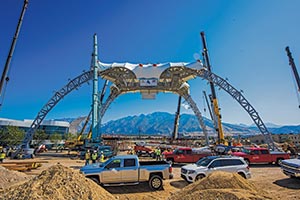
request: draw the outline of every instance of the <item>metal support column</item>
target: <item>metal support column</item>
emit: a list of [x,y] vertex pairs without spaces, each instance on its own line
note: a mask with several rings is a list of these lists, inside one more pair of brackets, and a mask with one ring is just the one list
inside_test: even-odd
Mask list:
[[98,139],[98,124],[97,126],[98,118],[98,77],[98,63],[97,65],[98,57],[97,40],[97,36],[98,35],[94,34],[94,38],[93,50],[91,67],[93,71],[93,85],[92,104],[92,110],[93,108],[92,117],[92,140],[94,140]]

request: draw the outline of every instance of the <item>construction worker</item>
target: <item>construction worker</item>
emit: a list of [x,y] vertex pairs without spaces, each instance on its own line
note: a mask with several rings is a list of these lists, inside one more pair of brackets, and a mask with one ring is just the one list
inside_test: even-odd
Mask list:
[[2,163],[6,156],[6,153],[3,151],[1,151],[0,156],[0,163]]
[[156,152],[156,161],[159,161],[157,160],[161,161],[161,152],[160,148],[157,148],[155,152]]
[[97,151],[94,151],[91,156],[92,162],[92,163],[96,163],[97,158],[98,156]]
[[85,165],[88,165],[90,160],[91,154],[90,156],[90,152],[88,149],[85,153],[85,161],[86,159]]
[[103,162],[105,161],[103,151],[101,151],[100,156],[100,162],[104,163]]

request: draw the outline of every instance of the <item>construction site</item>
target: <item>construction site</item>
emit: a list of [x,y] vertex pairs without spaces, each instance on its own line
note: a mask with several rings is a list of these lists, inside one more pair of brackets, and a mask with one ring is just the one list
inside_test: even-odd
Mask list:
[[[289,137],[274,135],[269,129],[256,109],[245,96],[244,91],[238,89],[226,79],[214,73],[208,51],[208,45],[204,31],[200,31],[200,38],[203,47],[198,51],[202,54],[190,62],[170,62],[156,63],[102,62],[99,55],[99,46],[97,33],[93,34],[90,68],[70,79],[59,89],[54,91],[52,96],[40,109],[33,121],[25,121],[30,126],[22,127],[19,122],[9,121],[0,127],[0,200],[27,200],[50,199],[65,200],[82,199],[90,200],[109,199],[132,200],[162,199],[175,200],[187,199],[230,200],[300,199],[299,191],[300,187],[300,145],[295,142],[300,132],[294,133]],[[167,130],[168,134],[148,134],[143,131],[142,125],[136,125],[138,121],[128,121],[135,129],[135,134],[118,131],[112,128],[108,132],[103,132],[104,118],[112,105],[121,95],[139,93],[143,100],[155,100],[158,95],[167,93],[176,95],[176,112]],[[250,140],[248,136],[230,133],[229,129],[225,129],[220,107],[222,99],[217,98],[220,89],[242,108],[257,130],[256,139]],[[89,95],[91,102],[88,113],[72,121],[72,130],[68,121],[47,121],[48,114],[52,111],[73,92],[81,89],[86,84],[92,91]],[[0,85],[1,107],[5,107],[5,94],[10,78],[11,61],[15,58],[14,53],[24,19],[30,4],[28,0],[24,0],[23,6],[2,74]],[[186,121],[180,121],[183,105],[188,107],[196,118],[197,128],[192,134],[185,133],[180,127]],[[204,103],[208,110],[209,120],[204,116],[196,97],[192,95],[193,87],[199,87],[191,83],[196,79],[202,79],[210,90],[201,92]],[[291,68],[298,98],[300,93],[300,78],[289,46],[285,46],[286,66]],[[56,125],[61,132],[59,137],[56,131],[44,134]],[[166,119],[158,114],[154,116],[162,123]],[[149,123],[158,123],[148,119]],[[208,128],[209,122],[213,128]],[[19,128],[23,128],[20,135]]]

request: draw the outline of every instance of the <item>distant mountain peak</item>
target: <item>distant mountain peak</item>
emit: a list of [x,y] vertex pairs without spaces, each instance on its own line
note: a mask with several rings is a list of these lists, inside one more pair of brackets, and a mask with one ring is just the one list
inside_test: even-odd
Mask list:
[[[152,112],[154,113],[128,116],[103,123],[101,129],[101,133],[126,134],[138,134],[161,135],[171,135],[173,132],[175,115],[167,112]],[[202,134],[202,128],[201,130],[197,117],[194,115],[184,113],[180,115],[179,128],[179,133],[192,134]],[[242,124],[232,124],[223,122],[225,123],[222,123],[225,134],[236,135],[247,135],[260,134],[259,130],[255,124],[250,125]],[[265,124],[270,132],[275,134],[282,133],[300,133],[300,125],[296,126],[281,126],[271,123],[267,123]],[[73,123],[77,124],[77,132],[80,132],[83,126],[84,117],[79,117],[77,118],[65,118],[59,120],[65,120],[71,123],[74,121],[81,119],[81,123]],[[215,134],[213,125],[212,121],[204,117],[203,119],[209,134]],[[90,121],[86,130],[89,130]]]

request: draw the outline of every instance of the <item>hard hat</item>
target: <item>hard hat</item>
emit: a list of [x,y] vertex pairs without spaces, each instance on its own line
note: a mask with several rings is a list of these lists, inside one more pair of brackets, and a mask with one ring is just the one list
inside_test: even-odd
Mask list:
[[100,152],[103,153],[103,151]]

